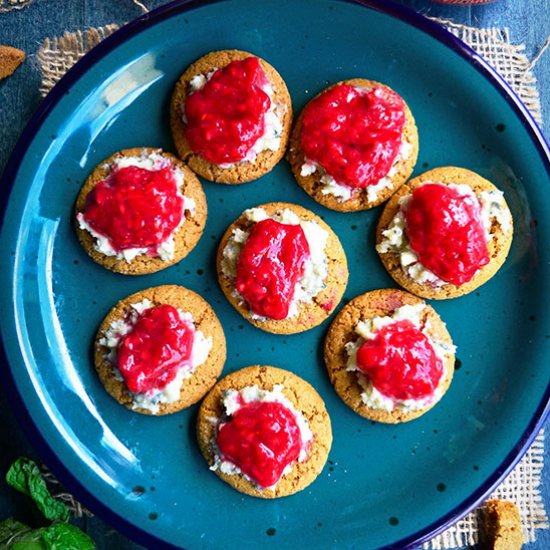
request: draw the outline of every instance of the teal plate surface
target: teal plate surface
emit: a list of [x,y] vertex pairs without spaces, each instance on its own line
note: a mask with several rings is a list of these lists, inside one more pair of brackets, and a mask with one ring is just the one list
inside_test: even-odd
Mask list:
[[[361,5],[335,0],[237,0],[216,3],[178,2],[144,17],[105,41],[61,82],[27,128],[6,170],[3,188],[12,188],[1,235],[1,325],[6,361],[4,374],[22,418],[40,451],[72,491],[116,526],[150,547],[221,548],[227,549],[308,547],[315,548],[402,548],[419,543],[461,516],[483,498],[522,455],[547,413],[550,372],[550,272],[550,191],[546,145],[516,100],[474,54],[449,35],[411,13],[386,2]],[[353,214],[334,213],[314,203],[294,182],[285,160],[261,180],[237,187],[204,183],[210,210],[205,232],[197,248],[177,265],[154,275],[127,277],[111,273],[92,262],[78,244],[72,225],[72,208],[81,185],[94,166],[120,148],[155,145],[173,151],[168,122],[169,98],[176,79],[188,64],[208,51],[227,48],[247,49],[274,64],[288,84],[296,112],[328,83],[359,76],[387,83],[404,96],[416,118],[420,136],[420,153],[415,175],[435,166],[454,165],[471,168],[504,189],[517,229],[508,261],[495,277],[474,294],[434,304],[456,342],[458,362],[453,384],[441,403],[422,418],[403,425],[380,425],[364,420],[347,408],[332,390],[322,360],[322,342],[330,321],[304,334],[282,337],[261,332],[244,321],[225,300],[215,279],[215,254],[222,232],[245,208],[269,201],[297,202],[322,216],[342,239],[351,270],[344,302],[368,290],[394,285],[374,253],[374,228],[381,209]],[[90,347],[99,323],[116,301],[140,289],[164,283],[182,284],[205,296],[221,319],[229,345],[225,374],[251,364],[268,364],[291,370],[311,382],[324,399],[333,422],[334,442],[326,468],[310,487],[294,496],[270,502],[243,496],[219,480],[207,467],[195,442],[196,407],[168,417],[153,418],[131,413],[108,396],[95,375]]]

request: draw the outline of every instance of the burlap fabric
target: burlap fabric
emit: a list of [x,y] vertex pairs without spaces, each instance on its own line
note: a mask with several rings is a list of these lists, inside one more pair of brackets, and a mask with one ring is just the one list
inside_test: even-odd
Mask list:
[[[532,68],[534,63],[527,58],[524,45],[510,44],[508,29],[481,29],[460,25],[444,20],[436,20],[451,32],[468,44],[494,67],[510,85],[530,111],[538,124],[542,122],[540,101]],[[536,537],[536,529],[549,528],[548,519],[539,489],[544,458],[544,434],[541,432],[525,456],[494,493],[492,497],[509,500],[516,503],[521,513],[524,542],[533,542]],[[38,51],[37,58],[42,75],[41,94],[46,95],[67,70],[99,42],[118,28],[114,23],[102,27],[67,33],[60,37],[47,38]],[[480,507],[443,533],[424,545],[425,549],[434,550],[454,548],[476,544],[479,540],[480,515],[484,507]],[[0,0],[0,10],[4,4],[22,3],[26,0]],[[80,509],[78,503],[73,503],[73,507]]]
[[79,60],[90,50],[106,37],[111,34],[120,27],[115,24],[110,24],[105,26],[96,28],[90,28],[84,31],[67,32],[62,36],[45,39],[37,54],[37,59],[42,76],[40,89],[40,93],[44,96],[48,93],[62,76]]
[[21,9],[31,4],[33,0],[0,0],[0,13],[4,13],[12,10]]

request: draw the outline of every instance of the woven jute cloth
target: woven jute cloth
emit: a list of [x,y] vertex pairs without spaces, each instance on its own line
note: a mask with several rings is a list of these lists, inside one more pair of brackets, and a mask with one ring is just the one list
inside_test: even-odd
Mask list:
[[90,50],[120,27],[115,24],[110,24],[105,26],[96,28],[90,28],[84,31],[67,32],[62,36],[45,39],[37,54],[37,59],[42,76],[40,89],[40,93],[45,96],[66,72]]
[[31,4],[33,0],[0,0],[0,13],[8,12],[14,10],[21,9]]
[[[469,45],[500,73],[528,108],[538,123],[542,122],[541,107],[535,79],[532,69],[533,63],[525,54],[525,46],[511,44],[508,30],[495,28],[481,29],[456,24],[446,20],[436,20],[452,33]],[[536,530],[550,527],[539,489],[544,458],[544,434],[541,432],[523,458],[511,473],[499,486],[491,497],[513,501],[518,506],[521,516],[524,542],[533,542],[536,537]],[[46,95],[67,70],[103,39],[119,28],[115,23],[101,27],[66,33],[61,37],[46,38],[36,55],[42,75],[41,94]],[[437,550],[474,545],[480,541],[480,516],[483,510],[483,505],[423,546],[428,550]],[[24,3],[24,0],[0,0],[0,9],[5,4]],[[77,511],[83,511],[73,498],[72,507]],[[65,499],[71,503],[71,495],[65,495]]]

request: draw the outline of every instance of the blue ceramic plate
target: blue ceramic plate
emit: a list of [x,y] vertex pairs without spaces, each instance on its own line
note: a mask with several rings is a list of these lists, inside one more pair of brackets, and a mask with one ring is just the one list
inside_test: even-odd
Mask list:
[[[159,549],[163,544],[194,549],[296,548],[297,541],[310,548],[402,548],[420,543],[467,512],[496,485],[523,453],[544,420],[549,397],[550,325],[549,291],[550,277],[550,201],[547,152],[542,138],[518,101],[488,67],[461,43],[418,16],[386,2],[353,3],[323,0],[237,0],[229,2],[177,2],[141,18],[105,41],[66,76],[47,99],[23,135],[5,173],[4,189],[12,187],[1,236],[1,328],[7,362],[6,375],[15,404],[43,456],[72,491],[94,510],[135,539]],[[514,215],[516,231],[510,256],[501,271],[477,292],[455,300],[434,303],[458,346],[457,374],[447,395],[434,410],[414,422],[395,426],[374,424],[355,415],[333,392],[323,366],[321,347],[328,323],[299,336],[268,335],[247,324],[225,301],[215,279],[214,254],[223,231],[245,208],[267,201],[295,201],[323,216],[342,239],[351,270],[346,300],[371,289],[394,286],[374,253],[374,228],[381,209],[355,214],[334,213],[316,204],[295,185],[285,160],[259,181],[235,187],[204,183],[209,205],[208,224],[199,246],[179,264],[152,276],[126,277],[109,272],[92,262],[79,246],[72,227],[71,208],[84,179],[97,163],[119,149],[147,145],[173,150],[168,123],[169,96],[179,74],[191,62],[209,50],[235,48],[252,51],[276,66],[288,84],[296,111],[330,82],[362,76],[387,83],[404,95],[418,122],[421,153],[415,173],[440,165],[468,166],[503,188]],[[143,288],[164,283],[179,283],[204,295],[222,320],[228,340],[228,357],[224,373],[252,364],[269,364],[289,369],[313,383],[325,400],[333,422],[334,442],[327,466],[315,483],[298,495],[275,501],[263,501],[238,494],[209,471],[197,448],[194,433],[196,407],[163,419],[132,414],[107,395],[94,373],[90,347],[99,322],[117,300]]]

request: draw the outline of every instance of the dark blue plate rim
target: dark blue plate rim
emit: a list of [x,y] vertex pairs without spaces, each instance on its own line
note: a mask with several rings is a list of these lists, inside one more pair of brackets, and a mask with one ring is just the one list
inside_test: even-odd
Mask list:
[[[222,0],[175,0],[137,18],[106,38],[65,74],[39,106],[25,128],[16,144],[3,173],[0,188],[0,227],[2,227],[9,197],[23,158],[45,119],[71,86],[97,62],[123,42],[153,25],[174,15]],[[2,339],[0,350],[0,376],[17,417],[27,435],[38,453],[64,485],[69,490],[91,510],[113,526],[140,544],[156,548],[176,549],[180,548],[158,538],[122,517],[96,498],[64,465],[43,436],[26,409],[23,396],[19,394],[13,374],[8,366],[4,335],[0,335]],[[528,110],[508,84],[481,56],[459,39],[436,23],[406,7],[389,0],[345,0],[394,17],[426,33],[445,45],[465,59],[494,86],[512,108],[529,134],[550,176],[550,149],[541,131]],[[383,547],[379,550],[414,550],[459,520],[487,497],[515,466],[527,451],[550,414],[550,383],[533,417],[516,446],[511,450],[497,469],[473,494],[436,522],[397,542]]]

